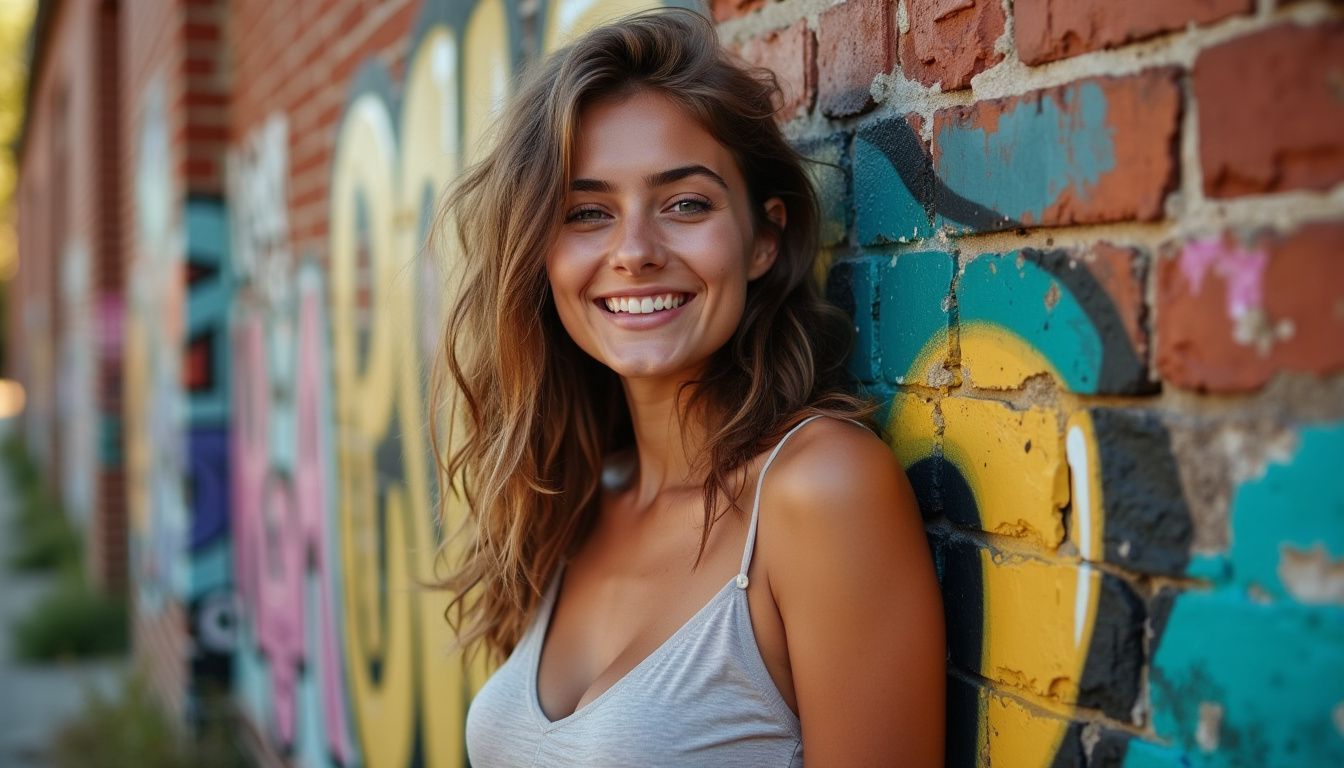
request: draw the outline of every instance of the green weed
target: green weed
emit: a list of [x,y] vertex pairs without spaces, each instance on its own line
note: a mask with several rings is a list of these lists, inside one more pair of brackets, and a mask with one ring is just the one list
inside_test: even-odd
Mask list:
[[52,591],[43,596],[26,615],[19,617],[11,627],[14,650],[19,658],[29,661],[49,661],[73,657],[87,657],[126,653],[128,645],[128,621],[125,601],[98,593],[88,586],[78,570],[65,573]]
[[160,707],[142,678],[132,676],[122,688],[119,696],[110,698],[95,691],[90,692],[83,712],[60,729],[55,736],[49,755],[53,768],[244,768],[251,765],[234,735],[237,731],[226,704],[214,697],[208,697],[202,710],[211,714],[200,727],[197,738],[187,738]]

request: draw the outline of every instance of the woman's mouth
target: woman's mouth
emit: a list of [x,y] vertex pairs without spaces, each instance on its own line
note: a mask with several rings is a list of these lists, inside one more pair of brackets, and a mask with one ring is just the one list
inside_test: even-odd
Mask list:
[[609,297],[598,301],[609,312],[616,314],[649,314],[677,308],[691,298],[694,294],[680,293],[668,293],[650,296]]

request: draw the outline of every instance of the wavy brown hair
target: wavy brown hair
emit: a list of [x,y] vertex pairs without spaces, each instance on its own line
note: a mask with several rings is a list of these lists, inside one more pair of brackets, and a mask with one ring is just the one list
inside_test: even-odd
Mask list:
[[[456,428],[446,461],[441,459],[441,515],[449,492],[466,501],[467,519],[455,535],[462,553],[440,585],[454,594],[446,613],[462,644],[502,658],[516,645],[558,563],[579,545],[597,516],[604,458],[632,444],[630,417],[618,376],[580,350],[563,329],[550,293],[544,258],[560,224],[580,111],[588,104],[648,88],[670,99],[702,124],[734,156],[746,181],[757,227],[771,227],[780,240],[776,261],[764,275],[749,284],[744,314],[734,336],[711,358],[701,379],[687,383],[681,418],[702,418],[708,432],[701,461],[705,515],[699,551],[702,555],[714,520],[736,505],[749,462],[807,414],[819,413],[868,420],[873,408],[847,392],[844,362],[854,333],[849,318],[825,301],[813,276],[819,216],[816,196],[798,153],[788,144],[774,120],[780,90],[771,72],[746,67],[722,50],[710,22],[690,11],[667,10],[636,15],[590,32],[538,65],[505,109],[492,150],[457,183],[446,198],[442,220],[453,221],[465,272],[447,326],[445,363],[457,391],[449,418]],[[788,217],[782,230],[766,218],[764,202],[773,197],[783,200]]]

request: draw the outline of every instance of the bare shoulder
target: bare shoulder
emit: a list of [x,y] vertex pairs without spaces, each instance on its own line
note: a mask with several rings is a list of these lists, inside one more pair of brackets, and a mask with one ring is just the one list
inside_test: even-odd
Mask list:
[[862,530],[866,521],[880,526],[882,521],[893,516],[918,518],[918,510],[913,493],[903,470],[890,448],[868,429],[851,422],[824,417],[809,423],[790,439],[769,471],[764,493],[781,525],[806,529],[815,526],[848,528],[857,523]]

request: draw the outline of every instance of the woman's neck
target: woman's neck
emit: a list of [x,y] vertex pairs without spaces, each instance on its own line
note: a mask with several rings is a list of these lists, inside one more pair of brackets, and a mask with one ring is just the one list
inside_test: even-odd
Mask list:
[[668,490],[681,491],[702,486],[703,470],[698,461],[705,439],[704,421],[695,414],[696,408],[688,412],[683,409],[692,390],[673,380],[623,379],[623,385],[630,412],[637,458],[637,467],[633,480],[636,509],[647,509]]

